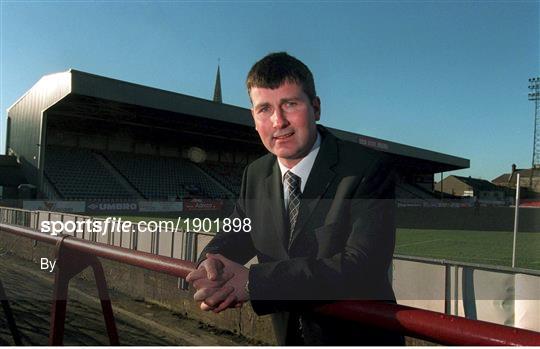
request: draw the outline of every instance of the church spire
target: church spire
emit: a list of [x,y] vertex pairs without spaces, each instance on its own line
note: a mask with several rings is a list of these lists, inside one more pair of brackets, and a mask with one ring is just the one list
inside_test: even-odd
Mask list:
[[217,72],[215,85],[214,92],[213,101],[216,102],[222,103],[221,83],[220,76],[220,67],[218,62],[218,67]]

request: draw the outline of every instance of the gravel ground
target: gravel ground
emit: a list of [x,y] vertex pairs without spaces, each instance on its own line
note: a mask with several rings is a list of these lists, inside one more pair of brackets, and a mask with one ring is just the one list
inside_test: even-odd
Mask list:
[[[124,294],[114,291],[110,291],[121,345],[153,346],[204,345],[222,345],[231,346],[260,344],[229,332],[219,330],[156,305],[134,300]],[[39,265],[9,254],[2,254],[0,258],[0,278],[6,291],[24,345],[47,345],[48,339],[53,280],[54,274],[41,270]],[[85,280],[73,279],[70,284],[65,330],[64,345],[79,346],[96,346],[109,344],[99,303],[96,297],[95,284]],[[0,309],[0,345],[14,345],[3,311]]]

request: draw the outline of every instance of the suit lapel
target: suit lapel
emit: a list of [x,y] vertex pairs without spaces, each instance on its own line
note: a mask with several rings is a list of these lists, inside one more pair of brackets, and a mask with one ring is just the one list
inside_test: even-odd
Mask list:
[[336,138],[323,128],[318,128],[324,137],[322,141],[320,149],[307,181],[302,197],[298,219],[295,226],[294,232],[291,232],[292,236],[288,248],[289,249],[297,237],[302,231],[305,225],[309,220],[319,201],[330,185],[336,174],[333,168],[338,161],[338,154]]
[[277,163],[277,158],[270,174],[265,180],[265,185],[270,204],[271,213],[270,218],[274,225],[277,236],[281,240],[281,244],[286,254],[286,250],[288,241],[288,224],[286,224],[286,214],[284,206],[283,190],[281,176],[281,172]]

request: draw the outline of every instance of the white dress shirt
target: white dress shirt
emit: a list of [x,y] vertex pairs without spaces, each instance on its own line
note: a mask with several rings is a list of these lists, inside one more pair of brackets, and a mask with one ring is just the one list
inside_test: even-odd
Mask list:
[[318,131],[317,133],[317,137],[315,142],[312,148],[308,154],[299,162],[296,165],[289,169],[278,160],[278,164],[280,168],[281,172],[284,194],[284,200],[285,208],[287,208],[289,196],[289,192],[287,186],[284,182],[284,176],[287,171],[290,171],[301,178],[301,192],[303,192],[318,153],[320,148],[321,137]]

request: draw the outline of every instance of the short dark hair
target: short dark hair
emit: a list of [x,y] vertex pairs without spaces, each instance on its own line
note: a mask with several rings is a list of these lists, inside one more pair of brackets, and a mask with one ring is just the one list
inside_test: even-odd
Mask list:
[[316,93],[314,79],[312,74],[308,67],[301,61],[285,52],[275,52],[267,55],[253,65],[248,74],[246,81],[248,95],[253,87],[276,89],[286,82],[295,83],[302,86],[304,93],[312,100],[316,97]]

